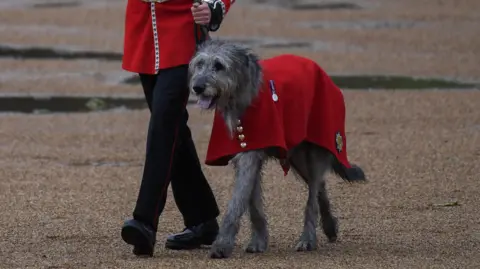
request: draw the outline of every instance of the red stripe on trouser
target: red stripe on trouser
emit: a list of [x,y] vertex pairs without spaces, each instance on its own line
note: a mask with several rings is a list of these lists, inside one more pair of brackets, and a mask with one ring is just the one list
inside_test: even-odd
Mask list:
[[[174,156],[176,144],[178,138],[178,134],[180,122],[179,123],[181,116],[182,118],[182,114],[180,114],[178,119],[177,120],[177,124],[175,130],[175,136],[172,148],[170,161],[164,187],[163,188],[160,197],[159,197],[155,211],[155,218],[154,223],[157,223],[160,214],[158,212],[160,204],[166,194],[169,185],[171,180],[170,175],[171,177],[171,171],[174,160]],[[187,94],[187,98],[184,102],[184,109],[186,109],[186,106],[188,102],[188,98],[189,94]]]

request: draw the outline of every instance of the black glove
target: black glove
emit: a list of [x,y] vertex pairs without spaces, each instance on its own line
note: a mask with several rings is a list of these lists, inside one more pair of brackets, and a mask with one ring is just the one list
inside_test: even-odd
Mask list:
[[208,5],[210,9],[211,13],[211,17],[210,22],[208,26],[209,30],[213,32],[218,30],[223,20],[224,15],[226,10],[225,5],[221,0],[209,0],[205,1]]

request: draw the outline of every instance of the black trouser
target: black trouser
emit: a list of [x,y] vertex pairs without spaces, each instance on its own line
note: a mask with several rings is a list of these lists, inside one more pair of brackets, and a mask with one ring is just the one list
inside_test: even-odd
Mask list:
[[158,224],[158,219],[165,206],[168,186],[171,180],[174,199],[184,219],[187,228],[215,218],[219,215],[219,210],[213,193],[202,171],[198,156],[192,138],[190,129],[187,125],[188,113],[186,108],[189,92],[187,84],[188,66],[184,65],[162,70],[156,75],[150,75],[140,74],[142,85],[151,114],[146,145],[146,157],[141,185],[133,217],[138,220],[151,225],[156,232]]

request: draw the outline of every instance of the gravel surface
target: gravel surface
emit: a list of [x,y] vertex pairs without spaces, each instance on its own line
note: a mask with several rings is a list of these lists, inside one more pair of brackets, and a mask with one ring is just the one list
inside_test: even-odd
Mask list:
[[[271,239],[270,251],[261,255],[247,255],[240,249],[249,237],[249,227],[244,219],[233,257],[227,260],[209,260],[206,249],[182,252],[168,251],[163,248],[165,235],[182,230],[183,223],[170,191],[166,208],[160,220],[157,248],[153,259],[137,259],[120,237],[120,227],[133,209],[139,187],[144,155],[148,112],[120,110],[100,113],[27,115],[0,113],[0,268],[43,268],[47,269],[82,268],[286,268],[480,268],[480,191],[479,187],[480,155],[480,91],[451,90],[445,91],[346,91],[348,148],[351,161],[363,166],[370,180],[365,184],[347,184],[330,175],[328,188],[334,210],[340,221],[339,243],[329,244],[319,229],[320,249],[310,253],[297,253],[293,249],[301,231],[307,189],[291,175],[284,178],[281,169],[275,164],[268,164],[264,183]],[[284,53],[295,53],[313,58],[331,74],[388,74],[448,78],[479,82],[480,55],[480,0],[379,0],[333,1],[238,0],[217,36],[250,42],[264,58]],[[74,0],[70,1],[0,0],[0,46],[21,46],[122,53],[125,0]],[[122,71],[120,61],[37,59],[13,59],[0,56],[0,94],[141,94],[141,87],[118,84],[130,73]],[[204,167],[223,213],[230,196],[233,182],[231,167]],[[205,156],[213,116],[190,106],[190,123],[201,159]],[[300,10],[307,4],[312,4],[308,10]]]
[[[153,259],[137,259],[131,253],[131,248],[120,240],[120,227],[124,219],[129,217],[136,198],[142,167],[146,127],[148,119],[147,111],[119,111],[85,114],[55,115],[1,115],[0,148],[0,227],[1,268],[321,268],[478,268],[480,261],[478,250],[480,246],[480,192],[478,185],[480,146],[480,114],[478,109],[479,91],[422,92],[406,91],[346,91],[348,148],[350,159],[364,167],[369,179],[367,184],[347,184],[332,176],[327,181],[333,206],[341,225],[338,244],[329,244],[319,229],[320,249],[311,253],[296,253],[293,248],[301,231],[306,188],[290,174],[286,179],[277,165],[271,164],[267,167],[265,182],[267,210],[272,238],[271,249],[263,255],[246,255],[240,248],[248,240],[249,227],[244,220],[233,257],[223,261],[214,261],[207,258],[208,250],[178,252],[165,250],[162,245],[166,235],[182,229],[182,221],[169,192],[168,204],[160,220],[157,248]],[[223,212],[230,195],[232,186],[232,172],[230,167],[204,167]],[[205,156],[212,115],[191,107],[190,123],[201,158]]]

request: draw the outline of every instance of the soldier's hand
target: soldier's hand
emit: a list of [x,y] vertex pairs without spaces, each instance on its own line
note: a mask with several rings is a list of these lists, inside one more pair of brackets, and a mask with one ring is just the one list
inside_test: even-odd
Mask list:
[[207,3],[203,2],[202,4],[195,3],[193,4],[191,9],[192,13],[195,23],[202,25],[206,25],[209,24],[211,17],[211,12],[209,7]]

